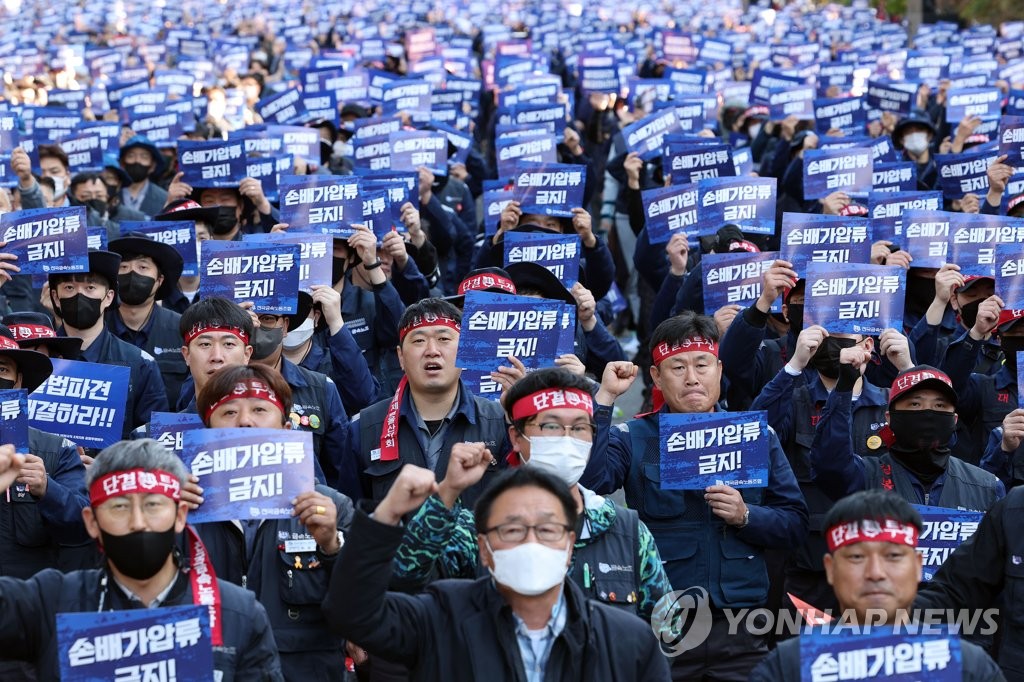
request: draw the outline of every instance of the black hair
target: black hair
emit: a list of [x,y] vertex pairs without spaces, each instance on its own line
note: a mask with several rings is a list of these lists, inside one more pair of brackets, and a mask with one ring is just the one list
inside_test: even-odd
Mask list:
[[72,177],[68,189],[68,193],[74,196],[74,190],[79,186],[83,184],[90,183],[97,180],[104,184],[104,188],[106,191],[106,184],[104,183],[100,174],[96,172],[80,172]]
[[418,318],[430,316],[447,317],[461,323],[462,314],[460,310],[451,303],[441,298],[433,297],[424,299],[406,308],[399,321],[398,328],[401,330]]
[[914,525],[919,535],[923,528],[921,516],[914,507],[896,492],[881,490],[864,490],[849,495],[836,502],[825,516],[824,528],[828,529],[841,524],[858,524],[864,520],[881,521],[891,519],[906,525]]
[[485,534],[490,528],[490,514],[495,500],[502,494],[513,489],[531,487],[542,489],[554,495],[562,505],[566,518],[566,525],[575,529],[578,518],[576,503],[564,481],[548,473],[533,467],[517,467],[497,476],[479,497],[474,508],[475,526],[477,534]]
[[528,373],[509,388],[505,398],[506,414],[518,432],[522,432],[527,422],[527,418],[516,420],[512,420],[512,408],[517,401],[538,391],[555,388],[564,389],[578,389],[593,396],[593,385],[591,381],[572,372],[567,369],[559,367],[541,369]]
[[189,331],[198,324],[202,324],[240,329],[251,339],[254,327],[251,315],[236,304],[224,298],[202,298],[189,306],[181,316],[179,324],[179,329],[182,337],[187,336]]
[[650,341],[650,348],[655,348],[662,343],[676,344],[693,337],[702,337],[717,343],[721,339],[717,323],[712,317],[687,310],[660,323],[654,331]]

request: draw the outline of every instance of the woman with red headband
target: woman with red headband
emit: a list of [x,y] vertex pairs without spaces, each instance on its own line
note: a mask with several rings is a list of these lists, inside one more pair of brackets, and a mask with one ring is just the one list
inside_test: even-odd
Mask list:
[[[103,568],[62,573],[54,569],[43,570],[27,581],[0,577],[0,655],[34,663],[40,680],[60,679],[56,617],[57,613],[94,612],[204,604],[211,610],[210,624],[215,675],[224,682],[258,680],[283,681],[274,637],[265,611],[249,591],[215,577],[206,549],[194,530],[186,525],[188,506],[180,497],[187,473],[180,459],[153,439],[119,442],[101,451],[88,471],[90,505],[81,511],[87,530],[106,554]],[[7,489],[20,462],[11,445],[0,446],[0,493]],[[175,552],[176,537],[185,530],[187,553]]]
[[[255,521],[235,521],[197,524],[197,530],[209,549],[214,567],[222,578],[251,589],[266,609],[280,653],[282,669],[287,680],[342,680],[345,668],[344,640],[328,633],[319,606],[326,593],[331,570],[342,543],[342,534],[350,524],[354,506],[349,498],[322,484],[314,490],[300,494],[293,503],[294,513],[290,519]],[[279,372],[262,364],[228,366],[213,374],[197,397],[197,410],[207,428],[258,428],[287,429],[291,426],[284,406],[292,404],[291,389]]]

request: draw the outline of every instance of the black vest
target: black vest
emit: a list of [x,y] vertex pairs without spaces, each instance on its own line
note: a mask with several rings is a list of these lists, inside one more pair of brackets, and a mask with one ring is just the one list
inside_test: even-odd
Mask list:
[[[176,406],[184,381],[189,375],[189,370],[180,349],[184,345],[179,326],[180,314],[156,304],[153,311],[153,322],[146,342],[138,347],[153,356],[164,382],[169,406]],[[117,315],[116,311],[112,311],[109,315]],[[120,339],[131,344],[130,340]],[[108,330],[112,329],[108,324]]]
[[338,473],[331,462],[331,457],[324,455],[321,451],[328,416],[326,411],[328,403],[326,397],[327,377],[323,374],[291,363],[293,367],[301,374],[306,382],[306,386],[292,386],[292,405],[287,416],[292,424],[292,429],[312,432],[314,452],[329,482],[336,480]]
[[[948,508],[978,511],[986,511],[996,500],[995,475],[950,456],[939,500],[931,499],[927,493],[923,504]],[[900,466],[896,465],[890,452],[880,457],[865,458],[866,489],[892,489],[905,500],[912,503],[918,503],[918,498],[909,474]]]
[[615,503],[616,515],[611,527],[588,543],[575,545],[569,576],[588,597],[612,605],[621,606],[637,614],[640,581],[639,530],[639,514],[635,511]]

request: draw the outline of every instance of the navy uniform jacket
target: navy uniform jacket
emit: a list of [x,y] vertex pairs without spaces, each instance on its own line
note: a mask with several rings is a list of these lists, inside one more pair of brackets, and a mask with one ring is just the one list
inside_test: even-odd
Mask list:
[[[422,595],[410,595],[387,591],[393,568],[393,557],[403,537],[403,528],[383,525],[358,512],[333,573],[330,590],[323,606],[330,628],[364,647],[368,652],[410,667],[414,681],[472,682],[525,679],[513,613],[488,576],[475,581],[448,580],[432,583]],[[572,680],[662,682],[669,679],[668,665],[648,624],[624,610],[586,599],[576,584],[567,579],[563,586],[567,610],[565,627],[553,642],[544,676],[546,680]]]
[[700,491],[661,490],[658,426],[659,412],[631,420],[611,429],[612,406],[596,405],[594,414],[597,428],[590,459],[580,484],[600,494],[609,494],[624,486],[628,505],[637,511],[654,536],[671,585],[702,585],[708,592],[714,605],[720,608],[761,606],[767,597],[768,579],[762,551],[767,548],[791,548],[803,542],[807,529],[807,508],[787,459],[774,432],[769,430],[769,483],[766,489],[741,489],[750,512],[748,525],[741,529],[729,526],[711,512]]
[[380,383],[368,366],[366,359],[347,325],[336,334],[331,335],[329,329],[325,328],[314,334],[313,341],[307,354],[298,365],[302,367],[325,374],[334,381],[347,414],[355,414],[377,400],[380,389]]
[[165,386],[168,405],[175,405],[185,378],[189,376],[189,369],[180,350],[184,344],[180,331],[180,313],[155,304],[150,318],[140,330],[136,331],[127,327],[114,308],[108,309],[106,317],[107,329],[118,338],[150,354],[155,360]]
[[58,567],[60,545],[76,545],[90,540],[85,530],[81,511],[88,503],[84,467],[75,448],[65,445],[64,438],[29,427],[29,452],[43,459],[48,478],[46,493],[39,499],[29,493],[26,487],[16,484],[12,485],[7,495],[0,496],[0,569],[0,575],[27,579],[42,569]]
[[346,283],[341,295],[341,312],[347,326],[362,352],[371,373],[380,379],[387,393],[393,392],[401,375],[397,362],[395,349],[399,345],[398,332],[398,323],[405,308],[394,286],[389,281],[370,292],[353,285],[350,272],[346,277]]
[[[150,354],[117,338],[105,328],[87,349],[82,351],[82,359],[87,361],[113,365],[126,366],[130,368],[129,388],[126,405],[122,439],[127,439],[134,429],[149,422],[153,411],[169,411],[165,387],[159,370],[156,363]],[[62,327],[60,331],[61,335],[66,335]]]
[[[47,569],[27,581],[0,577],[0,652],[36,664],[39,680],[59,680],[56,615],[60,612],[98,612],[105,569],[62,572]],[[219,579],[224,646],[214,648],[213,658],[215,672],[221,682],[283,682],[276,644],[264,609],[250,592]],[[104,599],[104,610],[123,610],[144,608],[140,601],[132,601],[108,576]],[[162,606],[193,605],[192,589],[186,574],[181,572]]]

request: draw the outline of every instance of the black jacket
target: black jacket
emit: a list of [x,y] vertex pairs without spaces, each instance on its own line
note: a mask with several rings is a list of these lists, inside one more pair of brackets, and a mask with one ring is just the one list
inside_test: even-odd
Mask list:
[[1024,514],[1024,488],[1016,487],[993,505],[982,519],[975,534],[950,555],[930,582],[923,584],[914,603],[914,608],[961,609],[979,609],[1000,608],[1002,619],[1000,630],[1001,640],[997,659],[1000,666],[1009,679],[1024,679],[1024,558],[1024,535],[1020,531],[1020,520]]
[[[474,682],[482,680],[526,682],[516,636],[513,613],[488,576],[475,581],[449,580],[432,583],[423,594],[414,596],[386,591],[392,575],[393,558],[403,536],[403,528],[381,524],[358,511],[333,573],[329,592],[323,606],[330,627],[375,655],[407,665],[416,681]],[[569,681],[636,682],[669,680],[668,664],[649,626],[629,613],[585,599],[571,579],[564,582],[567,612],[566,626],[553,644],[544,679],[554,682]]]

